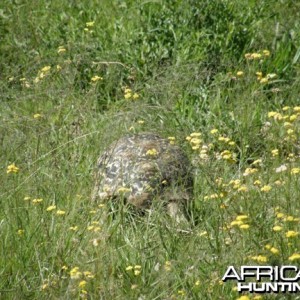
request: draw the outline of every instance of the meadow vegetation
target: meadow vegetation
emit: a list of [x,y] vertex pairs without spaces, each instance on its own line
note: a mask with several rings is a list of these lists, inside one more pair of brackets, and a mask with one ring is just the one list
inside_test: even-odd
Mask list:
[[[1,181],[0,200],[0,299],[9,299],[290,299],[300,299],[297,295],[238,295],[233,282],[224,283],[220,280],[229,265],[271,265],[300,264],[300,142],[300,3],[292,0],[249,1],[239,0],[179,0],[151,1],[116,0],[48,1],[2,0],[0,4],[0,141]],[[93,176],[99,154],[113,141],[125,134],[144,131],[156,132],[180,145],[187,153],[194,166],[194,198],[189,208],[190,224],[188,230],[181,230],[160,207],[142,216],[134,214],[128,206],[117,207],[107,220],[103,218],[107,205],[92,202]]]

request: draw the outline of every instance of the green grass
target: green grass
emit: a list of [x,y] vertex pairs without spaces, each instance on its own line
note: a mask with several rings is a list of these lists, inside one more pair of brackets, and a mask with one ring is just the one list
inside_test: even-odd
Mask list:
[[[299,236],[287,238],[286,231],[300,232],[299,223],[300,198],[299,181],[299,150],[300,114],[298,109],[300,89],[300,6],[295,1],[181,0],[153,1],[13,1],[3,0],[0,5],[0,118],[1,165],[0,172],[0,299],[237,299],[241,296],[233,289],[234,283],[220,283],[228,265],[258,264],[299,264],[288,259],[293,253],[300,253]],[[158,207],[143,216],[137,216],[126,206],[117,207],[115,213],[105,218],[107,208],[92,202],[91,197],[97,158],[110,143],[127,132],[154,131],[165,137],[173,136],[190,157],[194,167],[194,195],[190,210],[190,229],[185,232]],[[200,148],[193,150],[186,137],[195,132],[202,132]],[[256,72],[263,72],[262,77],[274,73],[276,77],[263,84],[257,78]],[[140,95],[138,100],[125,99],[125,87]],[[263,299],[288,299],[288,295],[263,295]],[[246,53],[260,53],[263,57],[252,60],[245,58]],[[242,223],[232,223],[240,214],[248,216]],[[7,167],[14,164],[20,169],[7,174]],[[278,173],[274,170],[284,164],[288,170]],[[276,254],[265,248],[267,244],[279,250]],[[266,261],[255,262],[257,255],[262,255]],[[97,75],[104,79],[93,82],[92,78]],[[283,229],[277,232],[272,229],[276,224]],[[268,113],[273,111],[281,113],[271,117]],[[263,50],[270,50],[270,56],[263,55]],[[57,207],[51,211],[46,209],[53,204]],[[264,186],[271,186],[270,191],[264,191]],[[95,22],[91,27],[86,22]],[[66,214],[56,214],[60,210]]]

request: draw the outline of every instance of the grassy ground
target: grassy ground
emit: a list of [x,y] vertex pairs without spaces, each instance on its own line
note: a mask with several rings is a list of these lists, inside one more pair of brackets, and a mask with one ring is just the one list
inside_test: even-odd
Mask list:
[[[6,299],[248,299],[289,299],[288,295],[267,296],[247,295],[243,298],[234,289],[235,283],[222,283],[221,279],[228,265],[263,264],[299,264],[300,202],[299,178],[300,88],[300,5],[295,1],[284,0],[258,1],[222,0],[110,1],[47,1],[3,0],[0,4],[0,118],[1,163],[0,218],[0,299]],[[125,208],[119,208],[114,217],[103,223],[103,206],[90,201],[96,160],[102,150],[125,132],[155,131],[165,137],[174,136],[193,162],[195,182],[190,231],[184,234],[160,208],[143,217],[133,215]],[[194,132],[201,133],[201,138],[192,140],[188,137]]]

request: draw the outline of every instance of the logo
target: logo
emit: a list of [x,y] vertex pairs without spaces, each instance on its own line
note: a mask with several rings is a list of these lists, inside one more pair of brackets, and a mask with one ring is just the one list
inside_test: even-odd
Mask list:
[[231,280],[237,282],[237,291],[241,293],[242,292],[257,293],[295,293],[300,292],[300,285],[298,282],[300,279],[300,269],[295,266],[285,265],[287,266],[241,266],[238,271],[234,266],[229,266],[226,271],[222,279],[223,283]]

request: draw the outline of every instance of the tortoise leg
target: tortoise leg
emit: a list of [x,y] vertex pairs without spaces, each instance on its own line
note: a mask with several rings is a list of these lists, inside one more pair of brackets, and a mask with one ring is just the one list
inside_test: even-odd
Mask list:
[[183,224],[183,223],[187,224],[188,222],[181,209],[180,210],[180,205],[176,202],[172,201],[167,204],[167,211],[170,216],[179,224],[179,223]]

